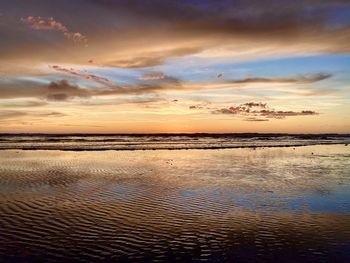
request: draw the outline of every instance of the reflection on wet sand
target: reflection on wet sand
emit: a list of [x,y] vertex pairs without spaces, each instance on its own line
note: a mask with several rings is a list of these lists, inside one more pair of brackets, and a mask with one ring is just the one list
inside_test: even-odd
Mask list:
[[291,262],[300,261],[319,262],[323,261],[350,262],[350,148],[343,145],[328,145],[287,148],[168,151],[136,151],[76,152],[44,151],[0,151],[0,258],[6,261],[109,261],[229,261],[241,262],[268,261]]

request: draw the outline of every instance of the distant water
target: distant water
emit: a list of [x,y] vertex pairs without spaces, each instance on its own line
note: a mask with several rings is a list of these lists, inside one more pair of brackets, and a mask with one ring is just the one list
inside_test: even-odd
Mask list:
[[90,150],[94,151],[107,150],[155,150],[166,149],[170,150],[189,149],[213,149],[236,148],[275,147],[291,147],[312,145],[335,144],[346,144],[350,143],[350,135],[326,134],[319,135],[305,134],[301,135],[285,134],[0,134],[0,149],[45,150],[64,150],[83,151]]

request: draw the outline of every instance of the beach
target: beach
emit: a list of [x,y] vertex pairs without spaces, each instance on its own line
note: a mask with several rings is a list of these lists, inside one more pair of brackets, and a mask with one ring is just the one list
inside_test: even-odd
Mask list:
[[81,262],[96,263],[105,262],[146,263],[150,262],[305,263],[350,263],[350,0],[215,0],[60,0],[0,0],[0,263]]
[[91,262],[113,261],[148,262],[190,261],[241,262],[271,261],[280,262],[350,262],[350,147],[343,144],[333,145],[314,145],[298,147],[269,147],[226,149],[213,149],[116,151],[0,150],[0,261]]

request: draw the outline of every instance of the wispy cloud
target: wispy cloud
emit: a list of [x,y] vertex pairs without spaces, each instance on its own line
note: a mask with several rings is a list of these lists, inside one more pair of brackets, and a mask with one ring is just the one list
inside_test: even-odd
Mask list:
[[62,32],[65,37],[75,42],[81,42],[86,43],[89,41],[88,40],[84,35],[79,32],[72,32],[64,25],[60,22],[56,21],[53,17],[49,17],[47,18],[39,16],[27,16],[29,17],[21,18],[21,22],[22,22],[28,25],[33,29],[38,30],[54,30]]
[[92,97],[108,96],[119,95],[133,95],[148,94],[162,88],[157,86],[144,86],[140,85],[135,87],[124,87],[114,86],[94,89],[90,88],[81,88],[80,86],[69,83],[70,82],[66,80],[62,80],[57,82],[52,82],[47,86],[45,98],[48,100],[57,101],[65,101],[70,100],[76,98],[81,98],[86,99]]
[[88,73],[75,70],[72,68],[65,68],[57,65],[48,66],[56,71],[68,74],[69,75],[87,80],[90,80],[105,84],[111,84],[113,83],[110,79],[94,75],[95,74],[88,74]]
[[147,73],[142,75],[140,78],[142,80],[160,80],[166,78],[166,75],[164,73],[160,72],[150,72],[152,73]]
[[0,85],[0,99],[30,98],[35,98],[58,101],[64,101],[76,98],[82,98],[86,99],[92,97],[122,95],[130,95],[153,94],[166,90],[166,84],[162,85],[152,85],[144,84],[120,86],[116,85],[105,86],[100,88],[84,88],[79,85],[74,84],[65,79],[58,81],[53,81],[48,84],[44,84],[30,81],[20,81],[18,80],[13,83],[6,83],[6,85]]
[[39,100],[30,100],[28,101],[0,101],[0,107],[9,108],[30,108],[46,106],[47,104],[47,102]]
[[248,78],[236,80],[227,80],[227,82],[235,84],[244,84],[265,83],[271,83],[292,84],[308,84],[318,82],[329,78],[333,75],[326,73],[316,73],[318,74],[302,75],[296,77],[288,78],[282,78],[278,77],[274,78],[266,78],[260,77]]
[[244,121],[255,122],[264,122],[269,121],[268,119],[253,117],[248,117],[243,119]]
[[[90,88],[80,87],[82,86],[69,83],[66,79],[59,81],[52,81],[49,85],[44,85],[40,82],[26,81],[18,79],[13,79],[9,81],[0,81],[0,98],[6,99],[13,98],[45,98],[49,100],[63,101],[75,98],[86,98],[102,96],[127,95],[155,94],[184,93],[196,92],[202,90],[217,90],[241,88],[241,85],[251,85],[254,87],[257,82],[265,82],[270,84],[279,83],[290,83],[291,85],[317,82],[329,78],[330,74],[321,73],[312,75],[302,75],[297,78],[249,78],[233,80],[219,80],[207,82],[189,81],[182,80],[166,75],[161,72],[152,72],[144,74],[141,78],[142,83],[118,85],[108,78],[91,74],[85,71],[81,71],[56,65],[50,66],[50,68],[58,72],[63,73],[81,79],[93,81],[102,85],[98,87]],[[305,88],[301,89],[293,88],[284,88],[278,87],[276,91],[288,94],[289,93],[307,97],[333,94],[337,90],[333,89],[317,89]],[[194,105],[193,108],[200,108],[204,109],[208,105]],[[243,105],[248,108],[254,106],[263,106],[263,104],[257,105]],[[272,87],[267,88],[272,89]]]
[[[120,57],[122,58],[117,58],[113,60],[107,60],[104,64],[107,66],[126,68],[144,68],[151,67],[159,65],[164,64],[166,60],[192,54],[197,53],[202,50],[200,47],[173,47],[175,48],[161,49],[158,51],[145,51],[142,55],[138,55],[139,51],[136,50],[129,53],[136,53],[136,55],[128,54],[125,58],[125,54]],[[130,52],[125,52],[128,53]]]
[[39,118],[46,117],[62,117],[66,116],[66,114],[59,112],[55,111],[47,112],[26,111],[10,110],[5,110],[0,112],[0,120],[4,120],[13,119],[15,120],[20,117],[26,117],[26,116]]
[[[183,87],[187,90],[213,90],[228,89],[241,88],[243,87],[248,88],[253,87],[251,88],[273,89],[277,88],[281,91],[288,92],[288,89],[283,88],[277,86],[284,86],[301,85],[310,84],[322,81],[332,77],[332,74],[322,73],[318,73],[316,74],[310,74],[300,75],[293,77],[254,77],[238,79],[231,79],[227,77],[224,79],[219,78],[215,80],[202,82],[198,81],[192,82],[188,81],[186,82],[182,82]],[[305,96],[310,96],[311,90],[303,92],[303,88],[299,90],[295,88],[291,90],[288,88],[290,92],[291,91],[298,93],[301,97],[304,93]],[[313,89],[314,95],[319,91]],[[318,92],[324,93],[323,90]]]

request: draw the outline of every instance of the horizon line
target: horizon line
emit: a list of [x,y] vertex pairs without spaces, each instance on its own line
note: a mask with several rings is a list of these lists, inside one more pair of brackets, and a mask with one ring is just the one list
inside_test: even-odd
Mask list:
[[39,132],[0,132],[0,136],[9,135],[267,135],[271,136],[276,135],[335,135],[350,136],[350,133],[289,133],[269,132],[265,133],[253,132],[235,132],[229,133],[225,132],[223,133],[213,132],[215,133],[207,132],[195,132],[163,133],[137,133],[129,133],[125,132],[119,133],[91,133],[87,132],[79,133],[81,132],[67,133],[63,132],[53,133],[49,132],[45,133]]

